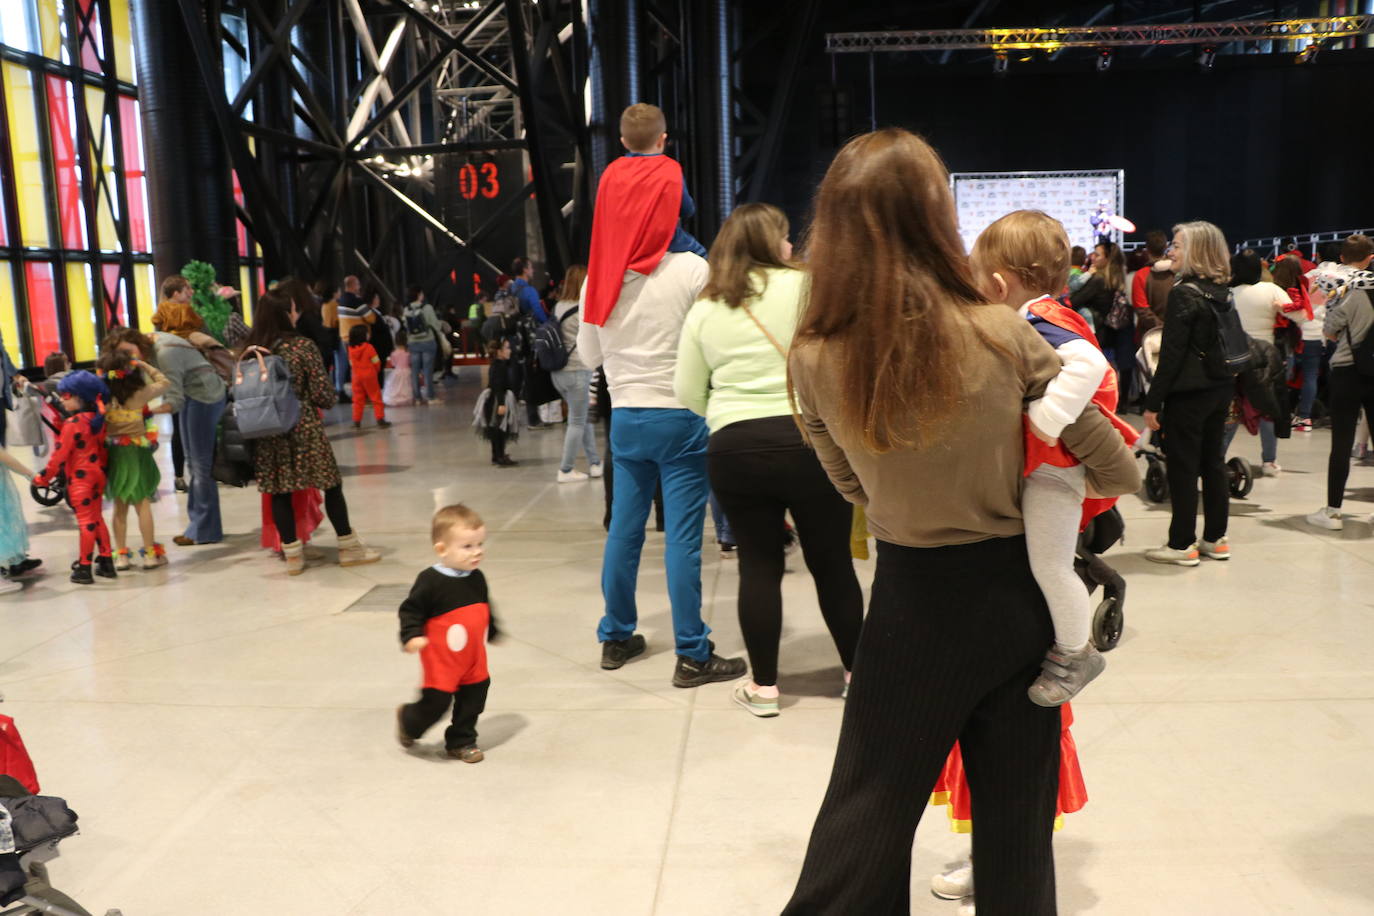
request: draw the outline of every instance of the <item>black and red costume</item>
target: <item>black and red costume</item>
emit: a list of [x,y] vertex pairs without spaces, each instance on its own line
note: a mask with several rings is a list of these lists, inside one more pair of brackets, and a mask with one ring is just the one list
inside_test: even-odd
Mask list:
[[476,744],[476,721],[484,709],[490,681],[487,663],[486,642],[496,633],[485,580],[481,571],[460,571],[437,565],[421,572],[399,610],[401,644],[420,636],[428,637],[428,644],[420,653],[423,675],[420,700],[401,707],[400,726],[411,739],[418,738],[453,706],[452,723],[445,732],[445,747],[453,751]]
[[111,557],[110,539],[102,514],[102,503],[106,482],[107,453],[105,429],[102,418],[94,408],[82,408],[63,421],[57,446],[45,469],[33,479],[39,487],[48,485],[59,472],[64,472],[67,480],[67,500],[74,512],[78,523],[80,544],[79,565],[90,565],[92,556]]

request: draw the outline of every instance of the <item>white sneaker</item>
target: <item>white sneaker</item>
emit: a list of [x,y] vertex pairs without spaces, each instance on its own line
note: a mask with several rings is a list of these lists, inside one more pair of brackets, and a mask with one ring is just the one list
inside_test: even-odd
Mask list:
[[962,899],[957,910],[957,916],[976,916],[975,897],[971,895]]
[[1343,530],[1343,521],[1340,509],[1325,507],[1306,516],[1306,521],[1313,526],[1334,531]]
[[1144,554],[1147,559],[1155,562],[1190,567],[1198,566],[1200,562],[1198,549],[1194,546],[1184,550],[1177,550],[1165,545],[1160,547],[1147,549]]
[[958,899],[969,896],[973,891],[973,871],[971,859],[962,862],[945,872],[932,877],[931,882],[932,892],[938,897],[945,899]]
[[23,587],[23,583],[12,580],[7,577],[0,577],[0,595],[22,591]]
[[1198,545],[1198,549],[1201,555],[1213,560],[1225,561],[1230,559],[1231,554],[1227,538],[1223,536],[1215,542],[1201,540]]
[[1261,467],[1261,476],[1266,477],[1277,477],[1281,475],[1282,467],[1276,462],[1264,462]]
[[598,479],[604,477],[604,468],[602,463],[591,464],[589,470],[590,471],[589,476],[594,479]]
[[557,477],[557,482],[562,483],[577,482],[589,480],[589,475],[575,469],[570,471],[559,471]]

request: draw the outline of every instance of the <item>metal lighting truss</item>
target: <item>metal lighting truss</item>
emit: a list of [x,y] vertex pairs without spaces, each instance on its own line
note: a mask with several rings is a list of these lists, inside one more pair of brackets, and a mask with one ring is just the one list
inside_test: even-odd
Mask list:
[[1317,43],[1374,34],[1374,14],[1325,18],[1211,22],[1177,24],[1027,28],[876,31],[826,34],[827,53],[855,53],[925,51],[947,51],[989,49],[996,51],[1027,50],[1053,51],[1073,47],[1100,48],[1169,45],[1219,45],[1228,43],[1303,39]]
[[[535,112],[548,109],[550,95],[570,107],[569,120],[579,120],[585,69],[573,74],[565,60],[578,54],[564,45],[580,30],[582,0],[487,0],[481,3],[442,0],[229,0],[246,18],[249,40],[243,43],[221,22],[219,1],[175,0],[187,25],[202,79],[211,89],[211,114],[224,138],[245,199],[239,216],[262,248],[269,275],[290,272],[307,278],[354,271],[389,290],[382,277],[404,275],[407,219],[420,221],[423,261],[440,264],[445,244],[468,249],[492,270],[509,252],[486,258],[478,247],[506,210],[464,239],[440,218],[434,191],[435,154],[528,149],[533,177],[520,196],[535,195],[551,271],[566,264],[568,230],[554,180],[562,161],[550,165],[538,139]],[[236,54],[252,69],[232,99],[223,91],[223,54]],[[533,84],[546,81],[559,91],[536,97]]]

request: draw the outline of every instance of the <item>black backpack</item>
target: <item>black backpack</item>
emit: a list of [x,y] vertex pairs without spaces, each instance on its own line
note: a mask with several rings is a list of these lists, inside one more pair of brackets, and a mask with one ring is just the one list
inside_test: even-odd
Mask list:
[[404,314],[406,334],[411,338],[428,332],[429,328],[423,313],[423,307],[412,306],[408,306]]
[[1252,365],[1253,359],[1250,346],[1250,338],[1241,325],[1233,292],[1228,292],[1229,309],[1222,312],[1208,296],[1195,284],[1189,283],[1206,301],[1215,321],[1216,331],[1212,346],[1200,353],[1206,374],[1210,377],[1220,380],[1233,379]]
[[564,345],[561,328],[565,319],[579,310],[571,309],[560,318],[551,317],[540,323],[533,333],[533,349],[535,361],[540,368],[550,372],[562,370],[566,366],[571,354],[576,348],[576,343],[570,351]]

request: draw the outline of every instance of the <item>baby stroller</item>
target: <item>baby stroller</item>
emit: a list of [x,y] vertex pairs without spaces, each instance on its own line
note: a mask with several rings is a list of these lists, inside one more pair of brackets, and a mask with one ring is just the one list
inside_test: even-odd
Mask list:
[[1103,590],[1102,598],[1094,612],[1091,629],[1091,639],[1098,651],[1105,652],[1115,648],[1121,637],[1124,625],[1124,601],[1126,584],[1123,577],[1099,556],[1124,538],[1124,520],[1119,510],[1114,507],[1092,519],[1080,535],[1075,555],[1074,568],[1092,596],[1100,586]]
[[[1163,503],[1169,500],[1166,458],[1162,435],[1157,431],[1151,431],[1148,438],[1142,437],[1135,453],[1137,458],[1144,457],[1147,463],[1144,479],[1144,495],[1151,503]],[[1161,326],[1146,331],[1136,355],[1136,363],[1141,375],[1143,386],[1147,392],[1157,366],[1163,330]],[[1234,498],[1244,499],[1253,489],[1253,476],[1249,463],[1238,456],[1226,462],[1229,491]]]

